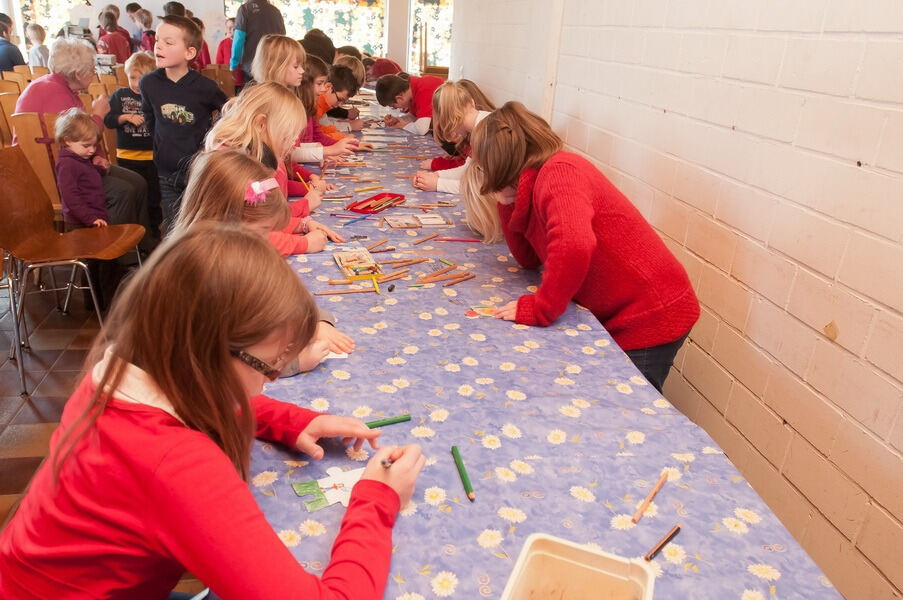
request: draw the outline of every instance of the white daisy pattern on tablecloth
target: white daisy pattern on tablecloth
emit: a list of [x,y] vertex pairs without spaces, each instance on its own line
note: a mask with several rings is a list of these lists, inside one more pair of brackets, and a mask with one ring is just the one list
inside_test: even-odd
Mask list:
[[500,507],[497,512],[498,516],[511,523],[520,523],[525,521],[527,517],[523,510],[512,507]]
[[592,491],[585,487],[581,486],[571,486],[569,491],[571,496],[580,501],[589,503],[590,502],[594,502],[596,498]]
[[494,529],[485,529],[477,536],[477,543],[482,547],[487,549],[496,547],[501,543],[502,539],[501,531]]
[[625,514],[620,514],[613,516],[610,520],[610,528],[617,530],[627,530],[632,529],[637,525],[631,520],[631,515]]
[[453,594],[458,584],[458,580],[456,575],[449,571],[440,571],[431,581],[431,587],[434,594],[439,597],[448,597]]
[[547,440],[549,443],[557,445],[566,442],[567,438],[567,434],[563,430],[557,429],[553,429],[547,436]]
[[758,513],[752,510],[738,507],[734,511],[734,515],[738,518],[747,523],[752,524],[757,524],[761,522],[762,518]]
[[669,563],[680,565],[686,560],[686,553],[683,547],[674,543],[667,543],[662,550],[662,554]]
[[781,573],[775,568],[766,564],[757,563],[748,566],[746,571],[756,576],[767,581],[776,581],[781,577]]
[[326,529],[324,525],[318,521],[312,519],[308,519],[299,525],[299,530],[302,535],[309,537],[314,537],[322,535],[326,533]]
[[277,535],[287,547],[294,547],[298,545],[301,541],[302,537],[299,533],[293,530],[280,530]]
[[424,491],[424,501],[431,506],[437,506],[444,502],[447,496],[446,492],[443,488],[436,486],[428,488]]

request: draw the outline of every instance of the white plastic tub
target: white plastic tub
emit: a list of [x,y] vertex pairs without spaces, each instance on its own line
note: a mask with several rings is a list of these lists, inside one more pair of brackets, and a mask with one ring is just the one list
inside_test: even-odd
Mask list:
[[654,575],[650,567],[642,558],[630,559],[594,550],[582,545],[544,534],[532,534],[527,538],[500,600],[649,600],[653,599]]

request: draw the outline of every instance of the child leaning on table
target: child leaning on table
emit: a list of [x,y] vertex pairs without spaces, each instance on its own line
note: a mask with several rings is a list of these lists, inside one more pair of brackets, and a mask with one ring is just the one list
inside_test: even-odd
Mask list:
[[[192,165],[189,184],[175,227],[180,232],[199,222],[212,221],[235,224],[271,239],[286,235],[281,231],[289,220],[289,211],[284,196],[268,168],[243,152],[227,149],[200,154]],[[321,309],[315,339],[298,357],[298,364],[286,369],[285,376],[290,376],[302,371],[309,371],[319,364],[329,352],[352,352],[355,346],[354,340],[334,327],[335,318]]]
[[[320,577],[305,571],[265,518],[249,489],[251,448],[254,437],[280,443],[320,460],[325,452],[316,442],[323,437],[349,438],[358,449],[366,440],[376,449],[378,433],[356,419],[318,413],[261,395],[263,384],[274,379],[292,355],[310,342],[316,322],[314,301],[289,265],[258,235],[219,223],[208,223],[171,236],[136,273],[114,305],[88,359],[89,371],[67,403],[51,442],[49,456],[35,476],[14,517],[0,535],[0,597],[8,600],[86,596],[94,597],[165,598],[188,569],[224,598],[382,599],[392,557],[392,529],[400,506],[408,502],[425,459],[417,445],[377,450],[354,489],[326,568]],[[380,464],[390,456],[396,459],[390,470]]]

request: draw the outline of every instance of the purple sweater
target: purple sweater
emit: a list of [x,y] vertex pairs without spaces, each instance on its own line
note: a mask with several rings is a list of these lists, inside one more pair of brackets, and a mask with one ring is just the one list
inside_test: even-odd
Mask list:
[[91,227],[96,219],[109,220],[106,206],[102,178],[107,173],[104,169],[93,165],[90,158],[82,158],[67,149],[61,149],[55,168],[58,188],[60,193],[64,221],[69,224]]

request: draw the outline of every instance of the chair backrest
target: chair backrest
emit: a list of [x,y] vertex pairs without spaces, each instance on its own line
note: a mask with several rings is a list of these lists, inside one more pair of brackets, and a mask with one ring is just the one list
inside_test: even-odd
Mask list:
[[0,245],[15,255],[18,249],[26,244],[33,245],[43,240],[53,239],[58,236],[53,226],[54,211],[45,189],[21,146],[0,149],[0,181],[3,181],[3,194],[0,194],[0,213],[3,217],[0,221]]
[[36,66],[32,66],[31,69],[32,74],[32,78],[35,79],[42,76],[47,75],[51,72],[48,67]]
[[[56,184],[54,165],[52,161],[54,144],[52,138],[53,129],[48,129],[51,135],[45,135],[40,116],[36,113],[17,113],[12,115],[10,123],[17,137],[17,143],[24,155],[32,165],[32,170],[50,202],[52,207],[59,207],[61,203]],[[55,124],[56,115],[45,115],[45,122],[51,121]]]
[[125,70],[124,65],[114,65],[114,71],[117,81],[117,87],[128,87],[128,79]]
[[7,71],[3,71],[0,75],[2,75],[2,79],[15,82],[19,85],[19,93],[24,92],[24,91],[28,84],[28,82],[24,75],[15,72]]
[[100,81],[105,85],[107,90],[114,91],[120,87],[118,80],[116,75],[102,74],[100,77]]
[[14,81],[8,80],[0,80],[0,93],[4,93],[9,92],[16,93],[17,95],[21,93],[20,87],[18,83]]
[[32,79],[32,73],[28,65],[16,65],[13,67],[13,71],[22,75],[29,81]]
[[0,92],[0,147],[4,147],[12,144],[12,125],[9,119],[13,113],[19,94],[11,92]]
[[232,72],[227,65],[217,65],[219,70],[219,79],[218,81],[223,92],[225,93],[227,97],[234,97],[236,94],[235,86]]
[[89,84],[87,89],[88,95],[92,98],[96,98],[96,97],[107,93],[107,89],[105,84],[98,82],[94,82]]

